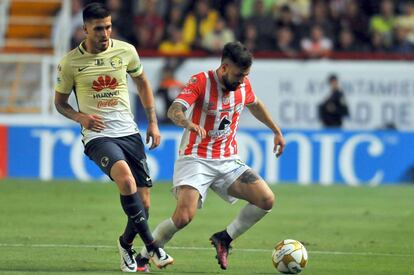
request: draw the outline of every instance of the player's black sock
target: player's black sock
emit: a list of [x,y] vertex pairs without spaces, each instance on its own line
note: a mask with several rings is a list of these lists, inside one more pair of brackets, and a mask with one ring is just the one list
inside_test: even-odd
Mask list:
[[122,238],[125,243],[132,244],[132,243],[135,238],[137,234],[137,232],[134,225],[133,221],[129,218],[128,217],[128,221],[123,234],[122,233]]
[[[132,244],[133,241],[138,233],[137,232],[134,225],[133,221],[129,218],[123,234],[122,235],[123,240],[125,243]],[[145,208],[145,212],[148,222],[149,216],[149,209],[147,208]]]
[[123,236],[120,236],[119,239],[120,244],[124,249],[128,249],[127,250],[132,248],[132,243],[126,243],[123,238]]
[[224,230],[220,232],[220,238],[228,244],[230,244],[232,241],[233,240],[228,233],[227,230]]
[[140,236],[145,245],[153,244],[154,240],[150,231],[147,223],[147,219],[145,213],[145,209],[141,200],[137,192],[133,194],[125,196],[124,195],[120,195],[121,204],[125,213],[126,213],[136,231]]
[[153,251],[157,248],[158,248],[158,247],[155,242],[155,240],[153,243],[147,244],[145,245],[148,252],[152,252]]

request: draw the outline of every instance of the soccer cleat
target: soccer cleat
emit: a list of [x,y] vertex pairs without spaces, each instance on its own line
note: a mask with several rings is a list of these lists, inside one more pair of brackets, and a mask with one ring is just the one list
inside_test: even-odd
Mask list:
[[153,251],[149,252],[149,256],[150,256],[152,262],[159,268],[165,268],[166,266],[174,263],[174,259],[169,255],[161,248],[157,248]]
[[145,257],[141,256],[141,254],[138,254],[135,259],[137,264],[137,272],[150,272],[149,263],[149,259]]
[[134,258],[135,251],[131,248],[130,249],[126,249],[122,247],[119,240],[118,241],[118,247],[120,255],[120,265],[121,271],[126,272],[136,272],[137,270],[137,264]]
[[227,257],[231,248],[230,244],[223,240],[220,236],[221,232],[220,232],[213,234],[210,238],[210,240],[211,244],[215,247],[216,251],[216,258],[218,262],[218,263],[223,270],[227,269],[228,263]]

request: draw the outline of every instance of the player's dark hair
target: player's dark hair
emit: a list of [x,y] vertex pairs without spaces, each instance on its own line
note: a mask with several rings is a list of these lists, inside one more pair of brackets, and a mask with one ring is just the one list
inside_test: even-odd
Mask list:
[[328,81],[329,83],[333,81],[337,81],[338,79],[336,74],[331,74],[330,76],[329,74]]
[[252,60],[253,58],[251,53],[247,48],[247,47],[237,40],[236,42],[230,42],[226,44],[225,45],[222,54],[222,59],[220,60],[228,59],[230,60],[241,69],[245,69],[249,68],[252,64]]
[[84,23],[95,19],[102,19],[107,17],[110,16],[110,11],[102,4],[97,2],[93,2],[85,6],[83,10],[83,21]]

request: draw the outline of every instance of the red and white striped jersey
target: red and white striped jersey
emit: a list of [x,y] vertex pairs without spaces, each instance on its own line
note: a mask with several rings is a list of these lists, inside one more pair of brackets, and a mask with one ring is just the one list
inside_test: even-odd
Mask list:
[[226,91],[220,82],[215,71],[210,71],[194,75],[186,85],[174,101],[183,104],[187,109],[187,117],[194,123],[199,125],[205,129],[208,134],[203,139],[195,133],[185,129],[181,142],[179,156],[192,156],[209,159],[220,159],[231,158],[237,154],[237,144],[235,136],[237,131],[240,115],[245,106],[255,102],[256,98],[253,92],[247,76],[236,91]]

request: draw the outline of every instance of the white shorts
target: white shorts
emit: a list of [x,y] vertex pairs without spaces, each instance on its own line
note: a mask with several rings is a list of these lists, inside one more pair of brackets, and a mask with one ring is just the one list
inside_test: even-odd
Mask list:
[[204,159],[193,157],[183,157],[176,160],[174,168],[173,183],[173,194],[177,197],[177,187],[185,185],[190,186],[198,190],[200,197],[198,204],[198,208],[201,208],[207,196],[207,192],[209,187],[223,199],[229,203],[233,203],[237,201],[237,198],[230,196],[227,191],[231,184],[234,183],[237,178],[250,168],[239,159],[216,160]]

